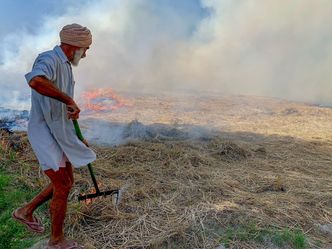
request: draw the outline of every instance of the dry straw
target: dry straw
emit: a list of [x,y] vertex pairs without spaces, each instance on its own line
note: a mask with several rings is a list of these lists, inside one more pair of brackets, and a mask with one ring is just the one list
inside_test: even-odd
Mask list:
[[[205,140],[188,140],[178,141],[151,139],[147,141],[133,141],[117,147],[95,147],[99,158],[94,165],[96,176],[99,182],[105,187],[113,188],[126,186],[120,205],[114,207],[111,198],[99,199],[90,204],[78,203],[76,199],[78,193],[89,191],[92,186],[87,170],[82,168],[75,173],[76,185],[71,193],[66,224],[66,231],[68,235],[81,241],[88,248],[104,249],[109,248],[210,248],[215,248],[221,244],[221,240],[227,229],[240,227],[253,222],[258,230],[265,228],[277,230],[299,228],[308,237],[309,248],[328,248],[332,241],[331,236],[323,233],[318,229],[318,225],[332,223],[332,136],[327,132],[331,129],[324,118],[328,111],[320,116],[314,116],[312,111],[297,109],[300,113],[292,118],[286,115],[295,115],[290,109],[287,113],[272,114],[244,129],[239,119],[238,128]],[[31,187],[42,187],[49,181],[40,171],[24,133],[11,135],[1,133],[2,148],[10,147],[14,137],[20,136],[18,160],[8,166],[8,170],[18,173],[25,184]],[[271,240],[260,243],[250,240],[242,240],[235,236],[229,244],[229,248],[271,248]],[[300,120],[302,134],[293,124],[296,120]],[[282,127],[282,119],[287,119],[288,126]],[[262,132],[258,134],[253,131],[258,127]],[[314,240],[321,240],[321,245],[317,245]],[[229,115],[230,120],[235,118]]]

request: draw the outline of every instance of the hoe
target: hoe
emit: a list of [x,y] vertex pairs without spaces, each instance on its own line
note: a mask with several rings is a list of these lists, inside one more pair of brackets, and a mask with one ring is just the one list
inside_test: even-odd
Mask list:
[[[88,194],[84,195],[80,195],[78,196],[78,200],[81,201],[96,198],[101,196],[105,197],[109,195],[111,195],[115,197],[115,202],[116,206],[119,202],[120,196],[120,191],[119,189],[109,190],[101,192],[99,189],[95,176],[93,172],[92,165],[90,162],[88,165],[87,165],[93,182],[95,189],[95,193]],[[73,122],[77,136],[82,142],[84,139],[84,138],[82,134],[77,120],[73,120]]]

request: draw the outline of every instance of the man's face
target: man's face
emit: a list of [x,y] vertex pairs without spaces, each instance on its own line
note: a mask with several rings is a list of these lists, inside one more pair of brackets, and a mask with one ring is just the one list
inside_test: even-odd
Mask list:
[[88,48],[78,48],[74,50],[73,57],[71,61],[71,64],[74,66],[78,66],[79,62],[81,59],[86,57],[86,53],[87,49],[90,49]]

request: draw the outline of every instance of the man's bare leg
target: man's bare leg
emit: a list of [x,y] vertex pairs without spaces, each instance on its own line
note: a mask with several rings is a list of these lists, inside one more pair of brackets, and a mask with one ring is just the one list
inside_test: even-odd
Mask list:
[[66,167],[65,168],[68,174],[69,175],[73,185],[74,183],[73,169],[71,164],[68,160],[66,163]]
[[33,216],[33,212],[41,205],[52,198],[53,192],[53,185],[54,184],[50,183],[36,196],[28,203],[24,206],[18,209],[17,208],[16,215],[20,218],[22,218],[31,222],[33,222],[34,221]]
[[73,176],[68,173],[66,168],[60,168],[57,172],[51,169],[44,172],[50,179],[53,185],[53,196],[51,202],[50,208],[51,218],[51,237],[49,241],[49,245],[54,245],[64,243],[65,239],[63,230],[67,207],[67,201],[69,193],[73,184],[72,180]]
[[[22,218],[31,222],[33,222],[34,221],[33,216],[33,212],[40,206],[44,203],[52,198],[53,194],[53,185],[54,184],[50,183],[36,196],[28,203],[24,206],[18,209],[17,208],[16,215],[20,218]],[[70,177],[72,183],[74,182],[73,175],[73,170],[70,162],[66,162],[66,168],[65,166],[66,171]]]

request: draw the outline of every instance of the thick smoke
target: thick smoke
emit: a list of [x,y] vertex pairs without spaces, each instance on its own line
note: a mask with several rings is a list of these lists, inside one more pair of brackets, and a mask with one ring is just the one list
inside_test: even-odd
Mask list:
[[13,98],[12,92],[28,92],[23,76],[30,69],[36,55],[46,49],[50,49],[59,42],[58,31],[66,24],[76,22],[89,27],[93,33],[93,43],[86,59],[82,60],[80,66],[75,71],[78,90],[89,89],[100,87],[112,87],[119,90],[158,92],[177,92],[181,90],[186,92],[201,93],[246,94],[271,96],[294,100],[323,103],[332,103],[332,75],[330,71],[332,64],[332,34],[330,30],[332,23],[332,2],[328,0],[310,0],[292,1],[268,0],[263,1],[247,0],[232,1],[228,0],[177,1],[165,0],[156,1],[142,0],[101,0],[97,1],[87,1],[69,8],[61,14],[44,19],[44,25],[32,34],[27,31],[10,33],[4,38],[0,66],[0,85],[9,89],[0,93],[1,105]]

